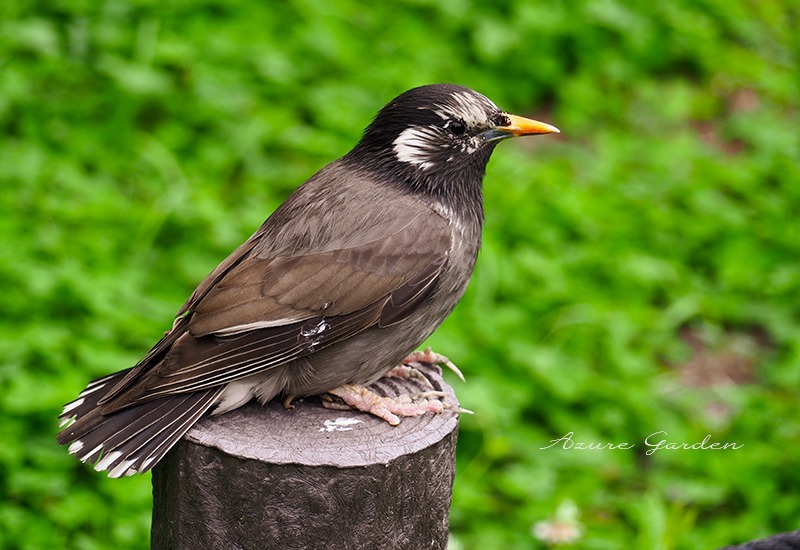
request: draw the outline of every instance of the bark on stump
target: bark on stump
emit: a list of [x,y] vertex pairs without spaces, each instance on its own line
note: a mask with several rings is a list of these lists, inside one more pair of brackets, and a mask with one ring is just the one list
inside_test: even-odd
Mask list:
[[[457,415],[453,412],[405,418],[396,427],[363,412],[324,409],[316,397],[297,402],[295,410],[285,411],[277,401],[264,406],[253,403],[226,414],[201,420],[153,470],[154,504],[151,545],[153,549],[214,549],[415,548],[447,548],[448,516],[455,470]],[[418,380],[383,379],[371,388],[384,396],[422,391]],[[421,369],[437,389],[446,392],[445,402],[458,406],[452,388],[444,383],[438,367],[426,365]]]

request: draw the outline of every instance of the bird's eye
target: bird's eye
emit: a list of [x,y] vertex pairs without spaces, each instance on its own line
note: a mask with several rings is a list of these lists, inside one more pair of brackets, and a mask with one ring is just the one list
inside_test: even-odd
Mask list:
[[466,125],[462,121],[457,119],[453,119],[448,121],[445,126],[449,130],[452,135],[458,136],[463,135],[466,131]]

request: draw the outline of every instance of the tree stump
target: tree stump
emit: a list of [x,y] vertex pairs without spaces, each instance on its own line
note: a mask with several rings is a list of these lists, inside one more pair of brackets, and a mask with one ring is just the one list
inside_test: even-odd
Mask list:
[[764,539],[754,540],[739,545],[722,547],[718,550],[796,550],[800,549],[800,530],[790,532],[780,533]]
[[[294,410],[285,411],[280,403],[250,404],[229,413],[201,420],[153,470],[154,504],[151,545],[153,549],[211,549],[415,548],[447,548],[448,518],[455,468],[457,413],[449,412],[404,418],[396,428],[371,415],[357,411],[342,411],[323,408],[318,397],[297,401]],[[381,380],[371,388],[383,396],[424,391],[420,381],[394,378]],[[458,407],[452,388],[443,382],[439,367],[425,364],[421,369],[437,390],[447,393],[444,401]]]

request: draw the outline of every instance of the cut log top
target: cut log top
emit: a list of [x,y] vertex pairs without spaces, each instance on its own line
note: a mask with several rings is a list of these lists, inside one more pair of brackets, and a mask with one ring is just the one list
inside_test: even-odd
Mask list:
[[[309,466],[333,466],[342,468],[390,462],[400,456],[412,454],[439,441],[455,429],[457,422],[457,413],[450,411],[413,417],[403,417],[399,426],[391,426],[387,422],[372,415],[358,411],[328,409],[323,407],[318,397],[296,400],[294,410],[285,410],[280,402],[273,401],[263,406],[255,401],[224,415],[202,419],[185,437],[188,441],[221,450],[227,455],[274,464],[297,464]],[[370,388],[381,395],[394,396],[402,393],[411,394],[427,390],[418,379],[383,378]],[[440,367],[426,364],[418,369],[427,376],[436,390],[446,393],[445,402],[457,408],[458,404],[453,389],[443,381]]]

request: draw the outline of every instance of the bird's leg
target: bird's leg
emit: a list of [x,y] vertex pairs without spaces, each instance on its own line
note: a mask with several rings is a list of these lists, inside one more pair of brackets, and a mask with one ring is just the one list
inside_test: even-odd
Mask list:
[[287,395],[284,399],[283,404],[284,409],[288,411],[291,410],[295,409],[295,405],[293,403],[295,397],[291,395]]
[[394,397],[383,397],[363,386],[357,385],[344,385],[326,392],[343,400],[345,406],[332,400],[331,395],[323,395],[323,407],[336,409],[353,408],[372,414],[387,421],[390,425],[397,426],[400,422],[400,416],[418,416],[428,412],[439,413],[453,407],[439,400],[438,397],[444,397],[444,393],[435,391],[422,393],[417,396],[401,395]]

